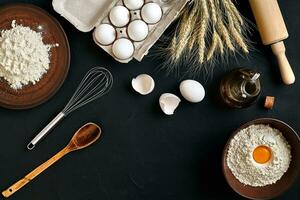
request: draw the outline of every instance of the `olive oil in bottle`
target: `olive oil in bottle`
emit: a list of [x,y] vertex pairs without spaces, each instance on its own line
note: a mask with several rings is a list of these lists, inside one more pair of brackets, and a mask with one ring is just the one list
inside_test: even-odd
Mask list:
[[259,78],[260,74],[250,69],[240,68],[241,69],[234,70],[224,77],[221,82],[220,87],[220,93],[221,97],[225,104],[231,107],[238,108],[243,108],[248,107],[255,103],[259,96],[261,91],[261,87]]

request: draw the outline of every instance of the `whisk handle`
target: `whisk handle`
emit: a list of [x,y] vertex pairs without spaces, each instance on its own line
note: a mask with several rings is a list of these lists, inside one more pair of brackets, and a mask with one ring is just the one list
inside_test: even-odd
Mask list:
[[41,140],[56,126],[66,115],[62,112],[60,112],[49,124],[45,127],[44,128],[39,134],[35,136],[27,146],[27,149],[30,150],[34,149],[35,145]]

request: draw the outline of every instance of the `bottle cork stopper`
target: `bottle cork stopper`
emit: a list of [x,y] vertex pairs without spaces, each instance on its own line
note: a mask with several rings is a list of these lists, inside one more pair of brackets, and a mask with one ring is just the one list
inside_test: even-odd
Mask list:
[[266,96],[265,100],[264,107],[269,110],[272,109],[273,109],[275,102],[275,97],[271,96]]

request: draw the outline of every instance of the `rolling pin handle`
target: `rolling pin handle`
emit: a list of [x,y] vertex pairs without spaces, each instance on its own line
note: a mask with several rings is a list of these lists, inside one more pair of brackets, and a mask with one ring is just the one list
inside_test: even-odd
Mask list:
[[294,83],[295,81],[295,76],[293,71],[286,56],[285,51],[286,51],[285,46],[283,41],[281,41],[271,45],[272,50],[274,54],[275,55],[276,55],[280,71],[283,82],[287,85],[290,85]]

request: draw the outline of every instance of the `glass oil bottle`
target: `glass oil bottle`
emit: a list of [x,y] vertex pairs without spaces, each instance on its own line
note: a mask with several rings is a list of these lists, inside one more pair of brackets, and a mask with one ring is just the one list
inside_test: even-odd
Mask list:
[[250,106],[256,102],[261,92],[260,75],[259,73],[253,70],[245,68],[241,68],[232,71],[222,79],[220,86],[220,93],[221,97],[225,104],[231,107],[238,108],[244,108]]

